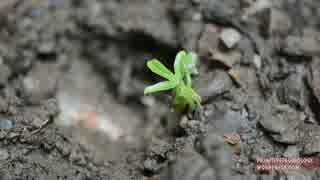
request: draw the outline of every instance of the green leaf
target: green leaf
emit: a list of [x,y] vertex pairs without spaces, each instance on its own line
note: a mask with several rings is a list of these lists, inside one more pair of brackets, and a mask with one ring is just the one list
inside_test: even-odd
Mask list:
[[146,87],[144,91],[144,94],[146,94],[162,91],[169,90],[175,88],[178,84],[178,82],[174,81],[162,81],[164,82],[160,82],[156,84]]
[[184,59],[184,67],[185,71],[191,74],[195,74],[197,73],[196,66],[196,56],[198,55],[194,54],[196,53],[190,52],[188,53],[187,53]]
[[180,96],[184,96],[186,99],[191,100],[195,102],[200,105],[201,99],[201,97],[191,88],[187,86],[184,86],[182,91],[181,92],[182,95]]
[[176,55],[174,63],[174,70],[176,78],[180,80],[181,79],[183,78],[184,70],[184,59],[186,55],[185,51],[181,51]]
[[157,59],[153,59],[147,62],[147,67],[154,73],[170,81],[174,81],[175,79],[175,77],[173,73],[168,69],[159,61]]
[[186,86],[189,86],[187,87],[192,88],[192,83],[191,76],[188,72],[188,74],[186,74],[185,80]]

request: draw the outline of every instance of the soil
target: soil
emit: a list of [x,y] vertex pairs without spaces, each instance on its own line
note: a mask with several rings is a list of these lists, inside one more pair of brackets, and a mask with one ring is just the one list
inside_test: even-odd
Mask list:
[[[318,107],[320,103],[320,3],[316,0],[227,0],[223,1],[213,0],[112,0],[72,1],[60,0],[4,0],[0,4],[0,178],[5,180],[22,179],[72,179],[83,180],[87,179],[196,180],[262,179],[270,177],[287,179],[302,177],[320,179],[319,164],[309,164],[310,169],[304,170],[300,166],[298,170],[286,169],[257,171],[257,158],[280,157],[312,158],[318,162],[320,150],[320,116]],[[199,73],[193,79],[194,89],[202,98],[202,105],[195,112],[179,115],[171,110],[169,93],[159,93],[148,96],[143,96],[143,88],[159,80],[146,67],[147,60],[155,57],[171,68],[177,52],[182,49],[197,52]]]

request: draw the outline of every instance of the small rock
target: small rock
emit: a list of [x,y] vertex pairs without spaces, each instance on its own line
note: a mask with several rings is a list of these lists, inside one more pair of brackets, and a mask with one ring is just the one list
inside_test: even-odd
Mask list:
[[259,119],[259,123],[268,131],[272,133],[281,133],[290,128],[290,123],[292,123],[295,128],[299,123],[297,120],[298,119],[291,119],[294,121],[290,122],[289,118],[290,117],[286,115],[292,114],[290,115],[292,116],[296,114],[296,111],[288,106],[289,105],[280,105],[282,106],[274,107],[273,107],[270,118],[263,118]]
[[271,136],[275,141],[286,144],[294,144],[298,143],[300,139],[299,138],[299,132],[298,130],[288,129],[284,131],[280,134],[271,134]]
[[3,149],[1,149],[0,152],[0,161],[4,161],[8,159],[10,155],[9,154],[7,150]]
[[201,96],[202,100],[204,103],[228,91],[233,85],[233,81],[229,78],[227,73],[221,70],[217,70],[219,71],[216,71],[212,74],[208,74],[200,78],[199,77],[199,81],[195,81],[194,86],[196,92]]
[[37,63],[33,68],[27,76],[23,79],[22,84],[21,94],[29,103],[34,104],[38,104],[43,100],[48,99],[53,96],[56,90],[57,86],[57,82],[59,74],[59,71],[56,69],[54,64]]
[[206,24],[204,28],[204,30],[200,38],[198,46],[199,51],[199,55],[202,57],[206,57],[210,54],[211,50],[217,49],[219,42],[220,27],[216,26],[218,25],[210,24]]
[[34,116],[36,117],[33,117],[32,121],[32,125],[38,128],[39,128],[44,125],[42,124],[46,121],[40,117]]
[[209,117],[210,121],[209,124],[209,128],[208,132],[214,132],[222,136],[227,133],[231,133],[240,132],[242,131],[250,128],[248,121],[248,120],[241,116],[241,112],[231,110],[219,109],[215,109]]
[[38,50],[39,53],[44,55],[53,54],[55,50],[55,43],[52,41],[47,41],[49,42],[44,42],[40,44],[39,43]]
[[305,34],[305,35],[301,37],[292,35],[287,37],[284,41],[281,46],[281,51],[286,54],[293,56],[308,56],[308,57],[320,55],[320,40],[319,35],[314,33],[315,34],[309,35],[311,34]]
[[255,66],[257,69],[261,69],[262,65],[261,57],[259,55],[255,54],[253,57],[253,62]]
[[6,130],[11,129],[15,126],[14,125],[13,122],[10,120],[1,118],[0,123],[0,129],[8,129]]
[[269,33],[271,36],[278,35],[286,35],[288,34],[290,29],[291,29],[292,23],[290,18],[285,12],[285,11],[280,10],[273,8],[271,10],[270,24],[269,27]]
[[228,51],[226,52],[222,52],[218,50],[212,50],[210,54],[212,55],[209,57],[209,61],[210,60],[216,61],[222,64],[228,68],[230,68],[234,65],[238,63],[240,63],[242,55],[241,54],[241,53],[235,50]]
[[305,117],[304,113],[296,111],[289,106],[287,105],[281,105],[274,107],[271,111],[271,117],[265,117],[260,119],[259,122],[265,129],[271,133],[270,135],[275,141],[286,144],[294,144],[298,143],[299,139],[299,133],[296,128],[301,124],[304,122]]
[[231,28],[227,28],[223,29],[220,35],[220,38],[226,47],[231,48],[232,48],[239,42],[241,38],[241,34],[236,30]]
[[305,105],[305,94],[304,90],[305,88],[303,78],[301,74],[299,73],[293,73],[295,74],[291,74],[282,84],[278,92],[278,97],[281,102],[281,103],[290,105],[290,106],[294,108],[303,109]]

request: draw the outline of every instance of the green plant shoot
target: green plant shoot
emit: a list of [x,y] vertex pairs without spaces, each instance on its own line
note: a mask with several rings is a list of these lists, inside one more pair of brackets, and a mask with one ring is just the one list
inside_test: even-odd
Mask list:
[[181,51],[175,56],[174,67],[174,74],[159,61],[160,60],[154,59],[147,61],[147,67],[154,73],[162,77],[166,80],[147,87],[146,87],[143,94],[148,94],[157,92],[162,91],[171,90],[173,99],[172,102],[173,107],[176,112],[180,112],[191,111],[195,110],[200,105],[201,101],[201,97],[192,89],[192,84],[191,75],[197,73],[195,58],[196,56],[193,52],[186,53],[185,51]]

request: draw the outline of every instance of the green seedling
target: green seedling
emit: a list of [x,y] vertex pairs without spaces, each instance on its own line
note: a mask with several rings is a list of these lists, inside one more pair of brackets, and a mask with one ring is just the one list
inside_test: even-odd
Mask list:
[[174,110],[177,112],[194,111],[199,105],[200,107],[201,98],[192,88],[191,75],[197,73],[195,62],[195,54],[190,52],[189,54],[184,51],[180,51],[175,57],[174,66],[174,74],[159,61],[160,60],[154,59],[147,61],[147,67],[154,73],[166,79],[166,80],[147,87],[145,88],[144,93],[145,94],[155,93],[156,92],[170,90],[172,91],[172,99],[173,97],[172,103]]

